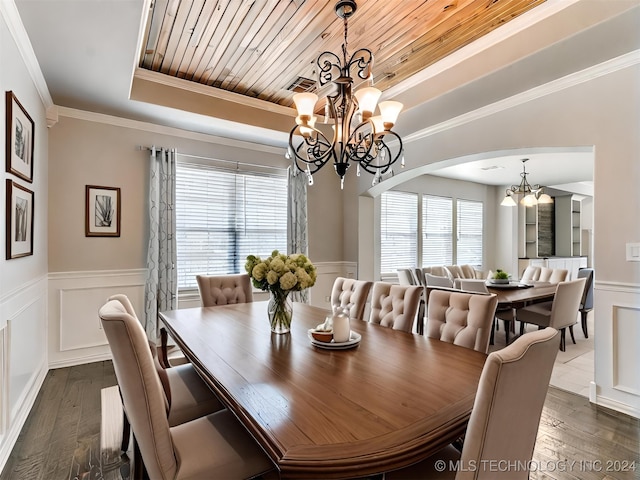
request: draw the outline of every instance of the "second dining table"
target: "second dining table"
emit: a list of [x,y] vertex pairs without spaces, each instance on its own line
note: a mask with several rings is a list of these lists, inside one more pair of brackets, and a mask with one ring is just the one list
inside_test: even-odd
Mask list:
[[[509,334],[510,330],[515,329],[516,313],[517,309],[533,302],[551,300],[554,298],[557,284],[545,282],[534,282],[529,284],[516,282],[511,282],[505,285],[487,283],[487,288],[489,292],[497,295],[498,299],[498,307],[510,308],[512,312],[512,316],[509,321],[510,325],[505,325],[505,340],[508,345],[509,341]],[[504,316],[499,317],[505,321],[508,319]]]
[[483,353],[419,335],[407,333],[358,320],[350,321],[354,342],[346,349],[312,343],[308,331],[325,320],[327,310],[295,302],[291,333],[282,335],[270,333],[266,301],[216,307],[179,309],[160,313],[160,318],[178,345],[207,383],[252,435],[276,465],[282,478],[351,478],[380,473],[404,467],[423,459],[460,437],[464,433],[472,408],[479,379],[486,357]]

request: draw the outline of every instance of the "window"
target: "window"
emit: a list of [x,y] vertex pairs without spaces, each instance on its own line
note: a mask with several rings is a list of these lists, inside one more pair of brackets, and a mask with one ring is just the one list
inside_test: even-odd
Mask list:
[[421,266],[446,265],[452,264],[453,254],[453,245],[452,241],[453,227],[453,217],[452,198],[423,195],[422,200],[422,259]]
[[391,191],[381,194],[381,273],[396,273],[397,268],[411,268],[416,265],[417,249],[418,215],[418,194]]
[[398,268],[411,268],[417,266],[426,266],[460,264],[469,264],[481,269],[483,260],[483,202],[396,191],[388,191],[381,194],[380,257],[380,273],[383,278],[396,273]]
[[244,273],[245,256],[252,254],[267,256],[275,249],[287,251],[287,175],[271,175],[226,170],[205,165],[178,161],[176,169],[176,228],[178,289],[197,288],[195,276],[199,274],[223,274]]
[[483,206],[482,202],[463,200],[457,200],[457,264],[468,264],[477,267],[482,267],[483,237]]

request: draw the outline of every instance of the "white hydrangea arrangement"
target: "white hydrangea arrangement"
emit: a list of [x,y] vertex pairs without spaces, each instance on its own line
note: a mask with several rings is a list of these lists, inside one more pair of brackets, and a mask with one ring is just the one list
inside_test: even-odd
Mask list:
[[312,287],[315,283],[317,274],[315,267],[309,259],[303,254],[298,253],[289,255],[281,254],[278,250],[274,250],[270,257],[263,260],[259,256],[249,255],[246,260],[245,267],[246,272],[250,275],[254,287],[264,291],[270,291],[275,293],[297,291]]

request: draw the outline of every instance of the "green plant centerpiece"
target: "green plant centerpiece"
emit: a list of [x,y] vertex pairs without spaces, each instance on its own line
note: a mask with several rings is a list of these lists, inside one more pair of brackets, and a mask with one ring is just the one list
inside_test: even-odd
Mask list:
[[249,255],[246,260],[245,269],[250,276],[254,287],[263,291],[268,291],[270,295],[268,306],[268,314],[272,332],[281,334],[290,332],[293,308],[289,293],[293,291],[300,291],[312,287],[315,283],[317,275],[315,267],[306,255],[298,253],[289,255],[281,254],[278,250],[274,250],[270,256],[263,260],[260,256]]
[[506,272],[500,269],[497,269],[491,279],[492,283],[502,284],[506,284],[509,283],[510,279],[510,275]]

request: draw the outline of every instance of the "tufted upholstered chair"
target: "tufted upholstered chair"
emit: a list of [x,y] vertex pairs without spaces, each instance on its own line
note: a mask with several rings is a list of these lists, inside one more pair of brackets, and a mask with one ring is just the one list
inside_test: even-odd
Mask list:
[[520,281],[524,283],[529,282],[539,281],[541,271],[541,267],[532,265],[528,265],[524,271],[520,280]]
[[242,303],[249,303],[253,301],[253,296],[249,274],[233,274],[231,275],[197,275],[196,278],[203,307]]
[[[242,303],[248,303],[253,301],[253,294],[249,274],[231,274],[229,275],[197,275],[196,278],[203,308],[222,305]],[[168,359],[167,331],[162,327],[160,331],[161,335],[161,347],[160,352],[161,358],[161,362],[167,368],[172,366]]]
[[583,295],[585,286],[586,278],[581,278],[573,281],[558,283],[553,301],[535,303],[517,310],[517,318],[522,324],[527,323],[538,325],[540,328],[549,326],[561,331],[560,349],[564,352],[566,347],[565,336],[566,328],[569,328],[573,343],[576,344],[573,331],[573,326],[577,321],[578,312]]
[[435,338],[451,343],[486,353],[488,349],[497,303],[497,298],[495,294],[488,295],[439,290],[434,290],[430,293],[428,305],[426,333],[428,337]]
[[557,283],[566,281],[568,274],[568,270],[564,269],[554,269],[545,267],[541,267],[540,274],[538,281],[542,282]]
[[[551,327],[521,336],[504,349],[489,354],[482,371],[461,454],[453,446],[449,446],[418,464],[385,474],[385,480],[414,479],[499,480],[525,480],[529,478],[529,469],[495,469],[495,460],[499,459],[509,465],[527,465],[532,459],[541,416],[556,355],[559,332]],[[457,472],[448,467],[455,464],[457,459],[464,468]],[[436,468],[438,461],[445,461],[446,469]],[[478,468],[470,468],[472,464]]]
[[418,310],[423,290],[423,286],[405,286],[392,284],[384,282],[374,282],[373,287],[371,305],[371,311],[369,321],[396,330],[400,330],[411,333]]
[[[174,426],[209,414],[224,408],[224,406],[203,381],[190,363],[179,365],[170,369],[166,369],[161,366],[157,356],[157,348],[155,344],[149,341],[149,347],[154,363],[155,368],[162,384],[167,418],[170,426]],[[138,320],[134,309],[128,297],[122,294],[110,296],[109,301],[119,301],[128,315]],[[122,445],[123,452],[127,450],[130,433],[128,417],[125,411],[124,419]]]
[[241,478],[251,478],[273,469],[273,465],[244,428],[227,409],[171,427],[167,418],[165,400],[161,381],[157,373],[144,330],[138,320],[128,313],[120,301],[110,300],[100,308],[99,315],[113,355],[113,364],[123,400],[144,465],[150,479]]
[[332,309],[339,307],[349,307],[349,318],[360,320],[364,320],[364,312],[366,304],[373,282],[351,279],[338,276],[334,282],[330,298]]

